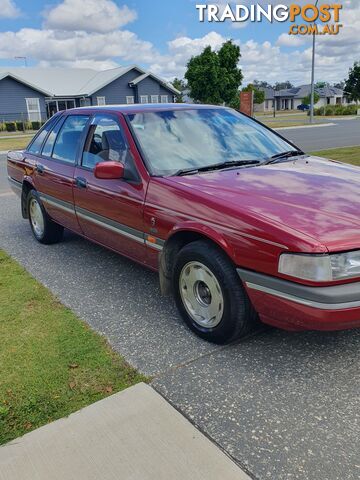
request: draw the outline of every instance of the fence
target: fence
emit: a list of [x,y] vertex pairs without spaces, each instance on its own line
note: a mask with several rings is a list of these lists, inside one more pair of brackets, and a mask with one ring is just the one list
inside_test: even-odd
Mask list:
[[47,120],[47,113],[45,112],[32,113],[28,114],[27,112],[20,112],[18,113],[0,113],[0,132],[9,132],[33,130],[38,130],[43,123]]

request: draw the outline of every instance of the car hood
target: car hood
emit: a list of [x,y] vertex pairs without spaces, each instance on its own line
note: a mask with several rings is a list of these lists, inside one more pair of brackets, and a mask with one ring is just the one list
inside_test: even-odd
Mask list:
[[171,177],[171,181],[185,187],[189,187],[198,194],[214,197],[221,206],[234,207],[239,213],[244,212],[264,219],[277,225],[281,224],[316,240],[331,251],[339,251],[360,248],[360,168],[316,157],[301,157],[291,161],[255,167],[226,170],[179,177]]

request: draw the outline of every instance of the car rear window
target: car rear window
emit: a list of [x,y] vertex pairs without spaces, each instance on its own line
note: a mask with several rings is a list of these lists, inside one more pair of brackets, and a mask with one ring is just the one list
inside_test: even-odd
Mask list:
[[34,154],[38,154],[40,152],[43,142],[45,139],[48,133],[57,122],[59,120],[59,116],[58,116],[50,118],[37,134],[35,137],[29,145],[27,149],[27,151]]
[[50,132],[43,146],[41,153],[44,156],[48,156],[49,158],[52,154],[55,141],[61,127],[63,123],[64,118],[62,118],[62,120],[56,123],[52,130]]

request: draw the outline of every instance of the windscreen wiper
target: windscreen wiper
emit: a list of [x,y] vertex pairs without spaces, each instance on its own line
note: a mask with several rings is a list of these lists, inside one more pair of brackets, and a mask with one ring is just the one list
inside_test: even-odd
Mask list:
[[259,160],[232,160],[234,161],[229,161],[217,163],[206,166],[194,168],[182,169],[179,170],[170,176],[180,176],[194,174],[201,172],[205,172],[209,171],[216,170],[237,166],[252,165],[260,164],[262,162]]
[[291,151],[287,151],[276,154],[272,156],[263,163],[263,165],[271,164],[272,163],[293,157],[304,155],[304,152],[300,150],[289,150]]

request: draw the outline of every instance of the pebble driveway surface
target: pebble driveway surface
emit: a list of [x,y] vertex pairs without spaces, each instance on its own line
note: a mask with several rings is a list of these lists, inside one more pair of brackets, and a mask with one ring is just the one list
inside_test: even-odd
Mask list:
[[153,377],[152,386],[219,445],[254,479],[358,480],[360,476],[360,330],[331,333],[290,333],[268,328],[237,344],[225,347],[214,346],[198,339],[183,326],[171,299],[160,297],[157,275],[121,257],[68,232],[63,242],[52,246],[39,245],[32,237],[28,223],[21,218],[19,201],[7,185],[4,156],[0,160],[0,245],[92,327],[107,337],[113,347],[142,372]]

